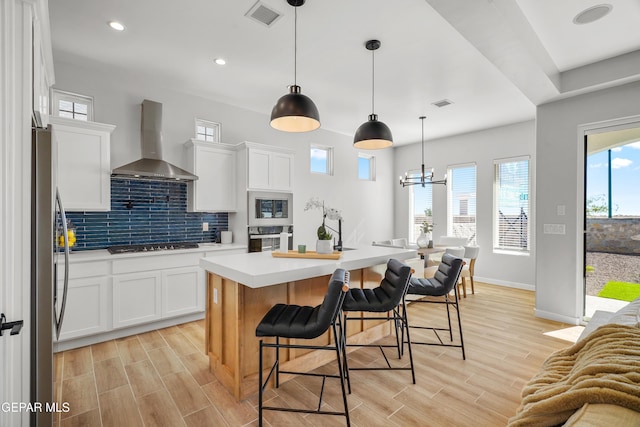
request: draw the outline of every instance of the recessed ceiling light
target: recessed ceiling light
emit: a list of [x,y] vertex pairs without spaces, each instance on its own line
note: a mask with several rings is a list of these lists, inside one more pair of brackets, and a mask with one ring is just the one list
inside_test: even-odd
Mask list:
[[123,24],[119,22],[115,21],[112,21],[108,22],[108,24],[111,28],[117,31],[124,31],[125,28]]
[[217,58],[213,61],[218,65],[224,65],[226,64],[226,60],[222,58]]
[[575,16],[573,20],[574,24],[578,25],[591,23],[600,19],[610,13],[613,7],[611,4],[602,4],[593,6],[582,11]]

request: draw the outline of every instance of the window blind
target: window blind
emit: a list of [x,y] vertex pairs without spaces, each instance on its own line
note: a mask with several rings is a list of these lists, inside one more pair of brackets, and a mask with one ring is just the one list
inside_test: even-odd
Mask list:
[[467,237],[471,245],[476,245],[476,164],[472,165],[465,165],[454,167],[450,167],[448,173],[449,178],[447,183],[448,191],[448,202],[447,225],[448,235],[458,237]]
[[[410,220],[409,241],[414,242],[416,241],[421,232],[421,225],[425,222],[433,225],[432,185],[425,185],[425,187],[418,185],[410,186],[411,192]],[[412,173],[412,176],[420,177],[420,172]]]
[[518,160],[508,160],[496,162],[495,167],[495,222],[494,249],[529,251],[529,220],[530,210],[529,195],[530,191],[529,174],[529,160],[525,159]]

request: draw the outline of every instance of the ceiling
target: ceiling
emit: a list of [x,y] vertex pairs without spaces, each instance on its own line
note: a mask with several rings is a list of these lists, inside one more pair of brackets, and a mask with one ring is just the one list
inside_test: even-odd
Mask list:
[[[298,83],[318,107],[323,128],[351,136],[371,112],[372,54],[363,47],[367,39],[378,38],[383,44],[375,54],[375,113],[391,128],[397,145],[420,141],[420,115],[426,115],[425,139],[432,139],[535,118],[535,106],[556,99],[640,79],[640,33],[636,28],[640,15],[640,1],[604,0],[613,5],[613,11],[598,22],[582,25],[572,24],[573,16],[601,0],[309,0],[298,11]],[[49,2],[54,59],[73,63],[90,62],[112,66],[152,79],[170,88],[269,114],[276,100],[287,92],[287,85],[293,84],[293,8],[284,0],[261,0],[265,5],[284,15],[269,28],[244,16],[257,0],[190,0],[186,3],[167,0],[57,0]],[[106,25],[111,20],[121,21],[127,29],[119,34]],[[431,104],[446,98],[454,104],[439,109]],[[223,66],[215,65],[212,59],[222,57],[228,62]]]

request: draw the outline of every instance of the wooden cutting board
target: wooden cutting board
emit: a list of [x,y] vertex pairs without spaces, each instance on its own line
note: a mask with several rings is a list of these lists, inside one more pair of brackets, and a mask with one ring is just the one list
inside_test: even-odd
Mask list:
[[340,258],[343,252],[335,251],[330,254],[319,254],[314,251],[308,251],[305,253],[299,253],[298,251],[290,250],[286,253],[275,251],[271,251],[272,257],[281,258],[295,258],[318,259],[327,259],[336,260]]

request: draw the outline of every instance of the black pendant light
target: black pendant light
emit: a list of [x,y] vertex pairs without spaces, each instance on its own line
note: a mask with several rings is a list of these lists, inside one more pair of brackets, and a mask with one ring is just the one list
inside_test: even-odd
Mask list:
[[420,116],[419,118],[422,123],[422,157],[421,172],[419,176],[411,175],[407,172],[404,177],[400,176],[400,185],[403,187],[415,185],[419,185],[424,188],[427,185],[439,184],[446,185],[447,179],[446,173],[442,180],[433,180],[434,174],[434,170],[427,172],[425,171],[424,152],[424,120],[427,116]]
[[294,7],[294,84],[289,87],[289,93],[281,97],[272,109],[270,125],[275,129],[288,132],[305,132],[314,130],[320,127],[320,120],[317,108],[312,100],[301,93],[301,88],[297,84],[297,7],[304,5],[305,0],[287,0],[288,4]]
[[372,51],[372,114],[369,114],[368,121],[362,124],[356,131],[354,138],[354,147],[362,149],[380,149],[390,147],[393,143],[392,135],[388,126],[384,123],[378,120],[378,116],[374,113],[375,76],[374,72],[375,70],[374,53],[381,45],[380,40],[368,40],[365,44],[366,49]]

